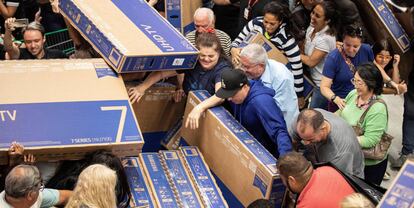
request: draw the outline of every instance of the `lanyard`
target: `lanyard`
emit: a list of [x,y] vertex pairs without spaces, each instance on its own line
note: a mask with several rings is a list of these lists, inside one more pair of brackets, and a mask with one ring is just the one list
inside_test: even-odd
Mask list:
[[259,0],[249,0],[248,5],[248,7],[249,9],[253,7],[258,1]]
[[355,66],[354,65],[350,59],[346,55],[343,48],[342,47],[341,54],[346,63],[349,67],[349,68],[353,75],[355,74],[356,70]]

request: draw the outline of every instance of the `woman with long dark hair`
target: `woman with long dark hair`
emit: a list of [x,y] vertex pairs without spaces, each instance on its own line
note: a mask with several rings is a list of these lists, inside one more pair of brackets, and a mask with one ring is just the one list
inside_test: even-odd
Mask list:
[[401,83],[399,66],[400,60],[400,56],[394,52],[392,47],[389,42],[385,40],[380,41],[375,43],[372,48],[375,58],[374,62],[380,71],[383,77],[384,81],[386,85],[383,89],[383,94],[402,94],[407,91],[407,87],[404,81]]
[[275,46],[277,48],[283,52],[289,61],[288,68],[293,72],[295,83],[295,90],[298,96],[299,103],[299,107],[303,107],[304,103],[303,96],[303,71],[299,48],[295,39],[301,33],[292,20],[290,11],[286,4],[281,3],[277,1],[274,1],[267,4],[264,8],[264,16],[257,17],[247,23],[236,39],[233,42],[231,51],[233,63],[237,66],[240,62],[240,53],[241,49],[239,46],[245,38],[248,35],[252,32],[259,32],[267,39],[272,42]]
[[310,104],[310,108],[321,108],[327,110],[328,102],[326,98],[321,93],[319,88],[322,77],[322,72],[327,54],[336,48],[335,27],[336,22],[335,7],[333,2],[329,1],[324,1],[319,3],[314,7],[310,16],[311,23],[306,32],[306,35],[303,53],[301,55],[301,59],[304,64],[308,66],[309,71],[312,81],[316,84],[317,88],[313,92]]

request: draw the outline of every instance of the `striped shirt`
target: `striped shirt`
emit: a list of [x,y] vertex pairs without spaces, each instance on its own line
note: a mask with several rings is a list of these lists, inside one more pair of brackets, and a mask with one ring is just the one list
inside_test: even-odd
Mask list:
[[[286,35],[285,29],[286,23],[282,23],[272,36],[271,35],[269,40],[280,50],[284,53],[288,60],[290,65],[289,69],[290,68],[294,76],[294,84],[296,93],[298,97],[302,97],[303,92],[304,88],[303,81],[303,71],[302,62],[300,56],[300,51],[298,46],[294,38],[290,35]],[[231,47],[238,47],[239,45],[245,38],[250,32],[255,31],[259,32],[264,35],[266,30],[263,24],[263,17],[257,17],[249,22],[243,29],[235,40],[232,42]]]
[[[230,58],[230,54],[231,40],[228,34],[227,34],[223,31],[216,29],[215,30],[216,34],[220,41],[220,43],[226,56]],[[190,43],[192,43],[196,48],[195,44],[196,34],[196,30],[190,32],[185,36]]]

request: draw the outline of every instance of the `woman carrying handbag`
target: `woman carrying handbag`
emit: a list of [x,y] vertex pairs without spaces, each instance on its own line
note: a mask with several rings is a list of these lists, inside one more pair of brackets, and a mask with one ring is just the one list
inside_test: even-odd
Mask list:
[[387,107],[385,103],[380,97],[384,83],[380,72],[373,63],[370,63],[359,65],[352,81],[355,87],[346,97],[345,100],[346,105],[342,110],[338,110],[336,113],[353,126],[356,131],[358,140],[364,153],[365,159],[365,165],[364,172],[366,180],[375,184],[380,185],[386,170],[388,158],[387,152],[391,142],[392,137],[386,134],[388,119]]

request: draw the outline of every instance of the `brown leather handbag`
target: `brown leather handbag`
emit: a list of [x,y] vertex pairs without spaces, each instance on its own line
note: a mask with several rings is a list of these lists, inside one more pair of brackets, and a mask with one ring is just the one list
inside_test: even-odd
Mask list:
[[[367,159],[382,160],[386,155],[389,148],[394,137],[384,132],[379,143],[377,143],[374,147],[370,148],[362,148],[363,153],[365,158]],[[378,102],[382,103],[387,107],[386,103],[381,99],[377,99],[371,102],[371,103],[365,111],[361,116],[356,126],[353,126],[355,132],[357,136],[361,136],[364,132],[361,126],[365,118],[365,117],[371,106]],[[388,109],[387,111],[387,121],[388,119]]]

